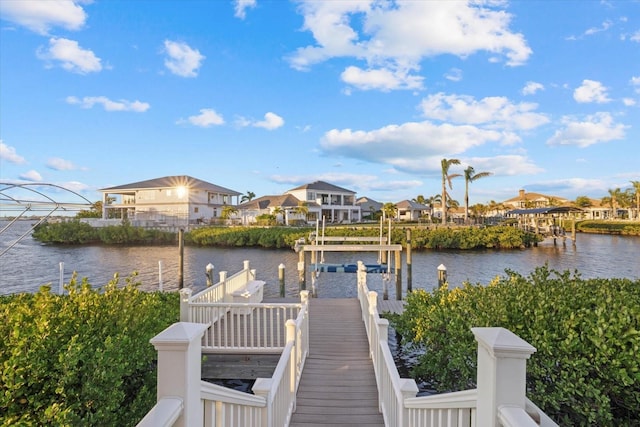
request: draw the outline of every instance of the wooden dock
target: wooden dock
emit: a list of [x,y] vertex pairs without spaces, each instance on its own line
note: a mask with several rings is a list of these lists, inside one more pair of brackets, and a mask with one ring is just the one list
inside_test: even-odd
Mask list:
[[378,394],[372,362],[369,357],[368,342],[358,299],[327,299],[311,299],[309,304],[310,334],[309,352],[301,378],[297,396],[297,405],[289,426],[293,427],[326,426],[384,426],[383,418],[379,411]]

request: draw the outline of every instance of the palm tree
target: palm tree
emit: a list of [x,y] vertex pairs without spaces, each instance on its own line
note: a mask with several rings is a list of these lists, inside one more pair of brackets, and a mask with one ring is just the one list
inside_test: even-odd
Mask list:
[[465,184],[465,224],[468,224],[469,212],[469,183],[471,183],[478,179],[492,175],[492,172],[483,172],[475,173],[473,166],[469,166],[464,170]]
[[277,220],[279,215],[282,215],[283,217],[283,222],[287,221],[286,220],[286,214],[282,207],[280,206],[276,206],[271,212],[271,213],[275,218],[277,222]]
[[586,207],[588,207],[592,205],[591,199],[589,197],[585,196],[578,196],[574,202],[576,206],[581,208]]
[[230,218],[239,211],[236,207],[230,205],[226,205],[222,207],[221,215],[221,219],[226,220],[230,219]]
[[397,207],[394,203],[388,202],[383,205],[382,210],[383,214],[387,217],[386,218],[392,219],[390,218],[395,218],[397,211]]
[[635,210],[636,208],[635,218],[636,218],[640,217],[640,181],[629,181],[632,183],[635,194]]
[[602,199],[602,204],[608,203],[611,208],[612,212],[612,218],[616,219],[617,215],[617,209],[618,201],[622,196],[622,192],[619,187],[614,189],[608,189],[609,196]]
[[424,205],[428,202],[427,201],[423,195],[419,195],[412,199],[416,203]]
[[441,160],[442,178],[442,197],[441,201],[442,209],[442,223],[445,224],[447,223],[447,192],[446,187],[447,181],[451,190],[452,188],[452,180],[453,178],[461,176],[461,174],[449,174],[449,169],[452,164],[460,165],[460,160],[456,159],[448,159],[444,158]]
[[297,216],[302,216],[305,220],[307,215],[309,211],[309,210],[307,202],[299,202],[298,206],[294,207],[291,211],[291,213]]
[[256,196],[255,193],[251,192],[252,191],[247,191],[246,195],[243,195],[241,198],[241,203],[248,202],[252,200]]

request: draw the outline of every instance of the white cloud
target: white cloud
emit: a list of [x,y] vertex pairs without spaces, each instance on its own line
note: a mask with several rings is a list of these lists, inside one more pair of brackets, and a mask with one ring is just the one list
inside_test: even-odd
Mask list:
[[[86,74],[92,72],[98,72],[102,70],[101,59],[96,56],[91,50],[84,49],[80,47],[77,41],[61,38],[50,38],[48,48],[41,47],[37,50],[36,54],[39,59],[49,62],[59,62],[61,67],[68,71],[80,74]],[[54,65],[49,64],[50,67]]]
[[377,176],[373,175],[362,175],[346,173],[326,173],[315,175],[299,175],[289,176],[275,175],[268,177],[271,181],[279,184],[298,185],[319,180],[333,183],[337,185],[356,190],[357,192],[380,191],[407,191],[413,188],[418,188],[422,186],[423,182],[419,180],[395,180],[381,179]]
[[[389,84],[371,84],[372,78],[376,83],[382,76],[385,83],[392,76],[411,76],[411,84],[421,83],[420,77],[410,75],[420,70],[420,62],[425,58],[445,54],[455,55],[463,58],[481,51],[489,52],[493,59],[503,57],[510,66],[520,65],[526,62],[532,52],[521,34],[512,32],[509,28],[511,17],[501,6],[499,2],[455,1],[417,1],[386,3],[374,1],[364,2],[350,2],[302,0],[298,8],[304,19],[303,29],[312,32],[316,44],[298,48],[289,58],[292,67],[299,70],[308,70],[312,65],[337,57],[346,57],[365,62],[367,66],[343,72],[350,76],[349,82],[359,87],[377,89],[389,89]],[[386,69],[388,74],[381,76],[379,72]],[[405,89],[406,83],[395,87]]]
[[640,76],[636,76],[638,77],[633,77],[630,79],[630,83],[634,88],[635,92],[640,94]]
[[549,122],[548,117],[543,114],[534,112],[538,105],[534,103],[524,103],[514,104],[505,97],[488,97],[478,100],[470,96],[462,95],[447,95],[443,93],[437,93],[422,100],[420,107],[425,117],[442,121],[449,121],[457,123],[480,125],[496,129],[501,128],[505,130],[527,130],[535,128]]
[[218,114],[215,110],[211,109],[201,109],[199,115],[191,116],[186,120],[181,119],[177,122],[180,123],[178,124],[187,122],[193,125],[201,127],[210,127],[216,125],[221,125],[225,123],[225,122],[222,116]]
[[594,144],[623,139],[625,136],[625,129],[628,127],[619,123],[615,123],[611,114],[604,112],[600,112],[586,117],[581,122],[571,117],[563,117],[563,128],[556,131],[554,135],[547,141],[547,145],[575,145],[583,148]]
[[60,171],[65,170],[75,170],[76,166],[70,161],[60,158],[50,158],[47,162],[47,167],[51,169]]
[[29,172],[24,173],[19,176],[20,179],[32,182],[41,182],[42,178],[41,174],[34,170],[27,171]]
[[321,140],[321,148],[328,153],[375,163],[390,165],[401,171],[412,172],[437,171],[440,167],[440,162],[442,158],[462,153],[471,148],[490,142],[500,141],[503,137],[502,133],[492,130],[486,130],[474,126],[464,125],[457,126],[449,124],[436,125],[425,120],[424,122],[411,122],[398,125],[390,125],[370,131],[356,131],[349,129],[334,129],[325,133]]
[[264,120],[260,121],[256,121],[250,120],[244,117],[240,117],[236,118],[235,122],[237,126],[242,127],[246,127],[250,126],[262,128],[269,130],[273,130],[282,127],[284,124],[284,119],[276,114],[271,112],[267,112],[264,116]]
[[602,23],[600,27],[594,27],[590,28],[585,31],[585,35],[591,35],[608,30],[612,25],[613,25],[611,21],[607,20]]
[[639,30],[633,34],[630,38],[630,40],[636,42],[640,42],[640,30]]
[[21,156],[16,152],[15,148],[6,144],[0,140],[0,158],[14,164],[25,164],[26,162],[25,158]]
[[61,183],[60,186],[61,186],[67,190],[74,191],[72,192],[80,193],[89,189],[90,187],[87,185],[83,183],[76,181],[68,181],[70,182]]
[[166,56],[164,64],[173,74],[183,77],[196,77],[205,57],[197,49],[193,49],[185,43],[165,40],[164,44]]
[[394,71],[387,69],[374,69],[364,70],[355,66],[350,66],[345,69],[341,75],[342,81],[359,89],[366,90],[377,89],[386,92],[391,90],[404,89],[418,89],[422,87],[423,77],[410,75],[405,72],[396,70]]
[[66,98],[66,102],[73,105],[80,105],[82,108],[91,109],[95,104],[102,105],[105,111],[120,111],[143,112],[147,111],[150,107],[150,104],[136,100],[136,101],[121,100],[113,101],[103,96],[78,98],[74,96],[70,96]]
[[234,16],[241,19],[245,19],[246,15],[246,10],[250,8],[255,8],[257,4],[256,0],[235,0],[235,5],[234,9],[235,11]]
[[52,27],[61,27],[67,30],[79,30],[84,26],[87,16],[80,4],[92,3],[90,1],[58,0],[36,1],[16,1],[0,1],[0,13],[5,19],[23,26],[39,34],[47,34]]
[[522,90],[522,94],[525,95],[532,95],[541,90],[545,90],[544,86],[540,83],[531,81],[528,81],[525,86]]
[[527,157],[523,155],[499,155],[494,157],[479,157],[467,158],[463,160],[464,164],[472,165],[476,171],[491,171],[492,175],[499,176],[508,176],[531,175],[543,172],[545,171],[536,165]]
[[451,81],[457,82],[462,80],[462,70],[461,70],[457,68],[452,68],[445,74],[445,78]]
[[272,112],[267,112],[264,117],[264,120],[254,123],[253,126],[267,129],[268,130],[273,130],[283,126],[284,122],[283,118]]
[[630,98],[623,98],[622,101],[624,105],[629,107],[631,106],[635,106],[637,102],[634,99]]
[[603,86],[601,82],[585,79],[583,81],[581,86],[575,89],[573,96],[576,101],[580,103],[606,103],[611,101],[607,93],[607,88]]

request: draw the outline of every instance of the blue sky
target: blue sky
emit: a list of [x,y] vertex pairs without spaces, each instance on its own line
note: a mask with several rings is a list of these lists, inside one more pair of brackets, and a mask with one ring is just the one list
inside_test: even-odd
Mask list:
[[[517,195],[519,189],[572,199],[584,195],[599,199],[615,188],[628,189],[632,180],[640,180],[640,1],[504,1],[500,0],[436,1],[135,0],[0,0],[0,182],[52,183],[76,191],[91,200],[100,200],[100,188],[171,175],[189,175],[244,193],[250,191],[259,196],[280,194],[301,184],[321,179],[385,203],[435,195],[441,191],[441,158],[461,160],[449,170],[459,174],[467,166],[493,175],[470,184],[470,204],[502,201]],[[464,179],[454,179],[452,197],[464,204]]]

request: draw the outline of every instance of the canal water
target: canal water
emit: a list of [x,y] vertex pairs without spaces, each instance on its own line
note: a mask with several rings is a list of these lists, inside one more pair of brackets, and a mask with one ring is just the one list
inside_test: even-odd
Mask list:
[[[509,269],[525,275],[544,264],[557,271],[578,270],[583,278],[620,278],[640,279],[640,237],[578,234],[575,247],[568,239],[565,245],[549,241],[532,248],[511,250],[449,251],[412,251],[412,288],[432,289],[437,283],[437,269],[440,264],[446,266],[449,286],[459,286],[464,282],[486,284]],[[36,292],[42,284],[51,284],[54,290],[58,289],[61,271],[64,283],[68,282],[73,272],[77,272],[79,278],[87,278],[93,286],[103,286],[118,272],[123,283],[126,276],[136,272],[142,290],[158,289],[161,281],[163,289],[169,291],[178,289],[179,267],[179,251],[177,246],[53,246],[40,244],[28,234],[0,257],[0,294]],[[279,293],[278,269],[281,264],[285,267],[286,297],[298,296],[297,253],[290,249],[278,250],[251,248],[207,248],[186,246],[184,250],[183,286],[196,290],[206,286],[205,270],[208,263],[214,265],[215,279],[221,270],[232,274],[242,269],[244,259],[248,260],[260,279],[266,281],[265,297],[277,297]],[[356,297],[355,273],[321,273],[317,284],[319,297]],[[377,263],[379,254],[375,252],[359,253],[345,253],[325,252],[324,257],[325,263]],[[0,254],[31,228],[31,221],[18,221],[0,235]],[[382,294],[383,287],[388,287],[390,298],[395,298],[395,281],[385,282],[381,274],[369,274],[368,281],[370,287]],[[406,253],[402,253],[403,292],[406,292]],[[307,273],[307,289],[311,288],[310,277]],[[0,221],[0,231],[8,223]]]

